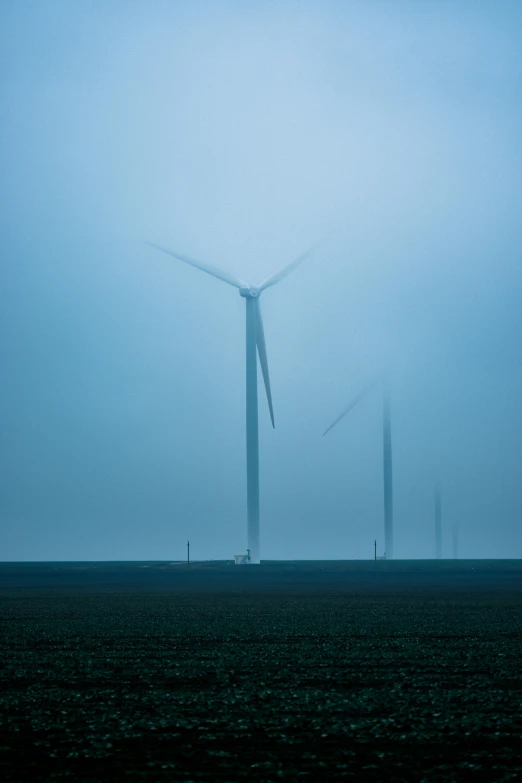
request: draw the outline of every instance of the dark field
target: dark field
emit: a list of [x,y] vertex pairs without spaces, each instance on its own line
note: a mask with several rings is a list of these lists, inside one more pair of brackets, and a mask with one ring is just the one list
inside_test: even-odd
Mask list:
[[142,563],[0,564],[0,648],[2,717],[0,777],[7,781],[79,780],[221,781],[324,780],[437,781],[505,781],[522,779],[522,562],[516,561],[335,562],[271,563],[250,567],[218,563],[192,564]]

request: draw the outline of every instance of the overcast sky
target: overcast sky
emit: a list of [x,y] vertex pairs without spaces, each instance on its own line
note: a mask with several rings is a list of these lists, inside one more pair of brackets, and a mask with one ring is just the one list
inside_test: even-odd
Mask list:
[[328,237],[316,253],[262,297],[276,424],[274,432],[260,386],[261,558],[366,558],[384,550],[381,395],[377,387],[324,438],[322,432],[369,379],[386,369],[391,394],[396,557],[434,557],[433,488],[438,480],[442,492],[443,554],[451,557],[451,528],[457,524],[462,557],[520,557],[522,553],[522,143],[522,2],[426,0],[330,2],[149,0],[3,0],[0,6],[1,100],[1,448],[0,560],[182,559],[189,538],[194,559],[225,559],[246,549],[244,302],[234,289],[145,245],[148,239],[225,268],[255,284],[324,235]]

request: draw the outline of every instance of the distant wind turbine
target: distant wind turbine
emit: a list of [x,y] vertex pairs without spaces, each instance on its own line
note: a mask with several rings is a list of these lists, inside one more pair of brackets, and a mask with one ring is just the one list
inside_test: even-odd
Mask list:
[[308,256],[318,247],[319,243],[315,244],[304,253],[269,277],[257,286],[251,286],[233,275],[218,268],[147,241],[151,246],[203,271],[239,289],[239,294],[245,298],[246,308],[246,435],[247,457],[247,537],[250,556],[250,564],[260,564],[259,507],[259,455],[258,424],[257,353],[259,357],[272,425],[275,429],[274,416],[264,331],[259,299],[262,292],[267,288],[279,282],[289,274]]
[[453,559],[458,559],[458,526],[455,524],[453,527]]
[[[383,472],[384,506],[385,552],[387,559],[393,559],[393,493],[392,470],[392,448],[391,425],[390,396],[387,388],[382,382],[383,396]],[[323,435],[327,434],[337,423],[341,421],[379,381],[374,380],[355,396],[341,413],[325,431]]]
[[434,510],[435,532],[435,554],[437,559],[442,559],[442,535],[441,512],[441,498],[440,489],[437,484],[435,488],[434,497]]

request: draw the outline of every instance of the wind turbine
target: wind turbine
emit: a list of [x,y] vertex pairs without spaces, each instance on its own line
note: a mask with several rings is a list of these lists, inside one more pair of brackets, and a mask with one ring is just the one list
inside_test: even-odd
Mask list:
[[305,252],[270,276],[257,286],[251,286],[235,276],[216,267],[150,242],[146,242],[151,246],[207,273],[239,289],[239,294],[245,299],[246,309],[246,433],[247,479],[247,538],[250,555],[249,564],[260,564],[259,509],[259,455],[258,420],[257,353],[261,367],[272,425],[275,429],[274,416],[264,331],[260,305],[260,295],[266,289],[282,280],[316,249],[319,243],[315,244]]
[[455,525],[453,525],[453,559],[458,559],[458,527],[455,523]]
[[[390,396],[387,386],[382,381],[383,396],[382,400],[383,444],[383,472],[384,506],[385,552],[387,559],[393,559],[393,493],[392,470],[392,448],[391,425]],[[341,413],[325,431],[324,436],[353,409],[364,396],[378,383],[374,380],[355,396]]]
[[439,486],[437,485],[434,492],[434,511],[435,533],[435,554],[437,559],[442,559],[442,535],[441,512],[441,495]]

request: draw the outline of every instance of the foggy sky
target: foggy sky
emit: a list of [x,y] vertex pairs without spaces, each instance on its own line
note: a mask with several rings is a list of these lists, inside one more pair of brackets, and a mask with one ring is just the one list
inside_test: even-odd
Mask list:
[[434,557],[433,487],[439,481],[442,498],[443,556],[451,556],[451,526],[458,524],[462,557],[521,557],[522,548],[522,364],[521,360],[522,6],[518,1],[252,2],[5,0],[0,7],[1,52],[2,325],[0,560],[183,559],[188,537],[194,559],[231,557],[246,548],[244,302],[233,288],[148,247],[144,239],[163,244],[258,282],[323,236],[328,237],[318,251],[281,283],[263,293],[262,301],[276,422],[272,432],[264,391],[260,388],[261,558],[372,558],[374,537],[383,551],[381,403],[376,389],[327,436],[320,435],[347,403],[377,373],[387,370],[391,393],[396,557]]

